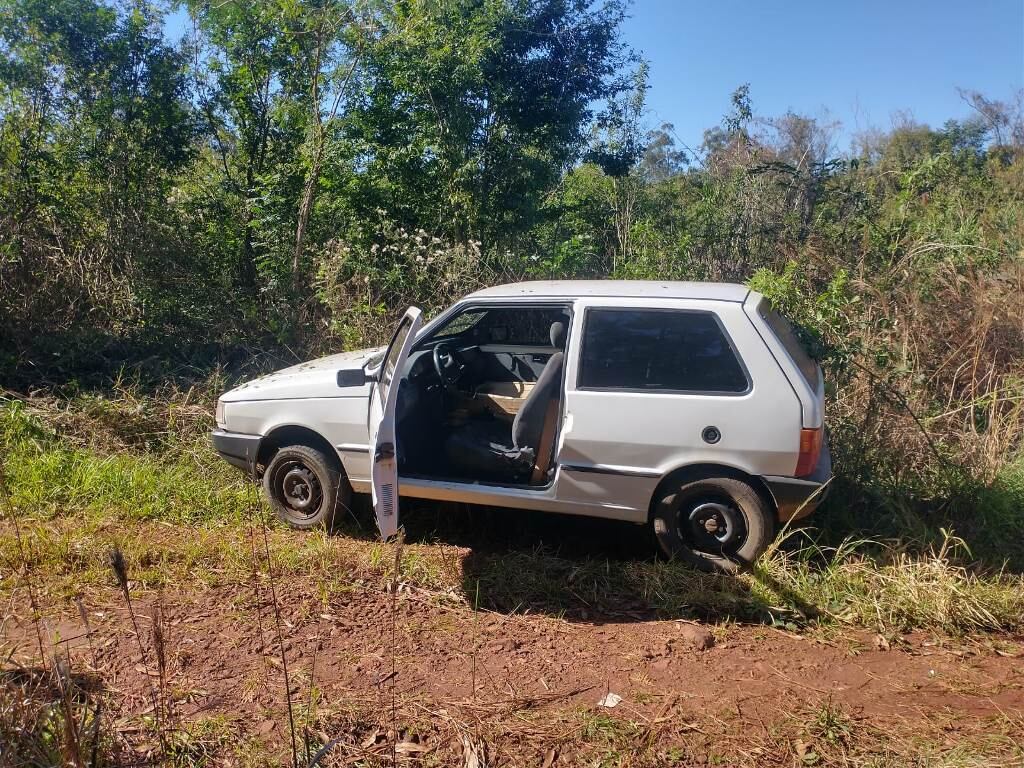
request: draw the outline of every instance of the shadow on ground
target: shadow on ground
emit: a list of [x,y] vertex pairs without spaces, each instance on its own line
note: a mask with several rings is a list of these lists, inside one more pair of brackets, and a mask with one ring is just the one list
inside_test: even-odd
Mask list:
[[[461,548],[461,586],[467,598],[481,608],[500,612],[556,615],[570,620],[601,623],[688,618],[774,624],[808,620],[818,614],[817,607],[803,602],[763,572],[754,579],[699,572],[688,566],[659,557],[649,528],[625,522],[544,513],[424,502],[403,502],[403,522],[409,542],[447,544]],[[776,604],[782,595],[784,608]]]
[[[760,567],[742,577],[701,573],[684,564],[660,559],[649,528],[624,522],[524,511],[403,499],[402,518],[408,542],[458,546],[461,587],[468,600],[481,608],[506,613],[538,613],[589,622],[645,621],[684,618],[791,626],[804,624],[835,610],[835,584],[833,572],[835,548],[855,539],[857,554],[880,569],[892,567],[900,552],[928,560],[941,550],[945,559],[980,574],[1018,574],[1015,541],[987,542],[1001,528],[991,520],[978,520],[973,526],[952,529],[965,540],[949,544],[947,522],[913,510],[878,507],[869,514],[851,500],[864,498],[862,490],[839,483],[830,499],[808,522],[807,535],[791,535],[781,545],[799,564],[799,568]],[[357,536],[372,540],[377,533],[367,503]]]

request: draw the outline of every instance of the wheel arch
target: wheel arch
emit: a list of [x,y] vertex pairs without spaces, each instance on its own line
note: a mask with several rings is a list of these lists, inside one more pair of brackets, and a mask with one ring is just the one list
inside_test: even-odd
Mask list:
[[347,477],[344,465],[331,443],[322,435],[309,427],[298,424],[284,424],[273,427],[260,441],[256,457],[257,473],[261,475],[277,451],[282,448],[289,445],[304,445],[319,450],[334,463],[343,477]]
[[648,521],[652,519],[656,504],[668,487],[675,484],[704,478],[719,477],[731,478],[745,482],[759,494],[777,518],[778,514],[778,507],[770,490],[762,478],[732,466],[710,462],[701,462],[681,466],[669,471],[663,475],[657,484],[649,500]]

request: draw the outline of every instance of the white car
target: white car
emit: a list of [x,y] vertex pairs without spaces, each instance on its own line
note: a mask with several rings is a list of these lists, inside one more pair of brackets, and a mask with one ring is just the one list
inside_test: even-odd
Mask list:
[[832,466],[824,431],[824,385],[821,371],[765,297],[741,285],[697,282],[558,281],[518,283],[485,289],[469,295],[422,327],[420,310],[408,309],[387,348],[339,354],[294,366],[243,384],[219,398],[213,442],[222,457],[258,478],[279,517],[298,528],[328,525],[354,492],[370,492],[382,536],[398,531],[400,496],[600,517],[651,525],[663,552],[709,570],[733,571],[752,562],[771,543],[777,524],[811,512],[823,497]]

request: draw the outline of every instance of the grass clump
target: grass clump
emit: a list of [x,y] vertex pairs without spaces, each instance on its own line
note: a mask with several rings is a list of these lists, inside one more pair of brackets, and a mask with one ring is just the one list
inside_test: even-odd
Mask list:
[[115,515],[119,518],[137,520],[157,519],[181,523],[217,519],[240,519],[247,506],[245,486],[240,474],[218,459],[202,437],[193,436],[190,442],[176,445],[176,449],[157,452],[120,449],[109,453],[93,448],[79,447],[63,433],[59,433],[20,400],[0,400],[0,443],[13,505],[32,512],[33,516],[56,517],[70,514]]
[[0,671],[0,763],[6,766],[117,765],[114,738],[101,721],[101,693],[96,676],[74,673],[64,667],[44,668],[11,667],[6,665]]
[[809,607],[814,618],[861,625],[883,632],[902,632],[918,629],[933,629],[953,633],[1014,630],[1024,625],[1024,577],[1004,572],[979,573],[957,563],[956,556],[964,543],[946,531],[943,545],[927,554],[916,554],[864,540],[850,541],[832,550],[808,542],[790,551],[775,549],[762,558],[752,579],[765,600]]
[[563,558],[542,550],[468,556],[464,569],[464,595],[479,581],[482,604],[497,611],[545,612],[585,619],[607,613],[665,618],[691,617],[784,625],[796,628],[810,624],[850,624],[889,634],[927,628],[957,634],[982,631],[1010,631],[1024,626],[1024,577],[1003,572],[979,574],[955,562],[959,542],[950,535],[946,546],[926,555],[914,554],[866,541],[850,542],[832,550],[807,541],[767,553],[752,571],[736,577],[697,572],[679,563],[657,561],[617,561]]

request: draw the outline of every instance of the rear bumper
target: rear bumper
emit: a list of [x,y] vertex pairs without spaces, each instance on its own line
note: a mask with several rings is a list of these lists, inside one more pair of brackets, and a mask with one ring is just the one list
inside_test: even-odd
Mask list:
[[828,441],[826,440],[819,460],[814,472],[808,477],[800,478],[773,476],[764,476],[763,478],[776,504],[779,520],[783,522],[802,518],[812,513],[827,496],[832,475],[832,460]]
[[251,475],[254,471],[260,443],[263,438],[259,435],[251,435],[218,430],[211,432],[211,441],[218,454],[228,462]]

